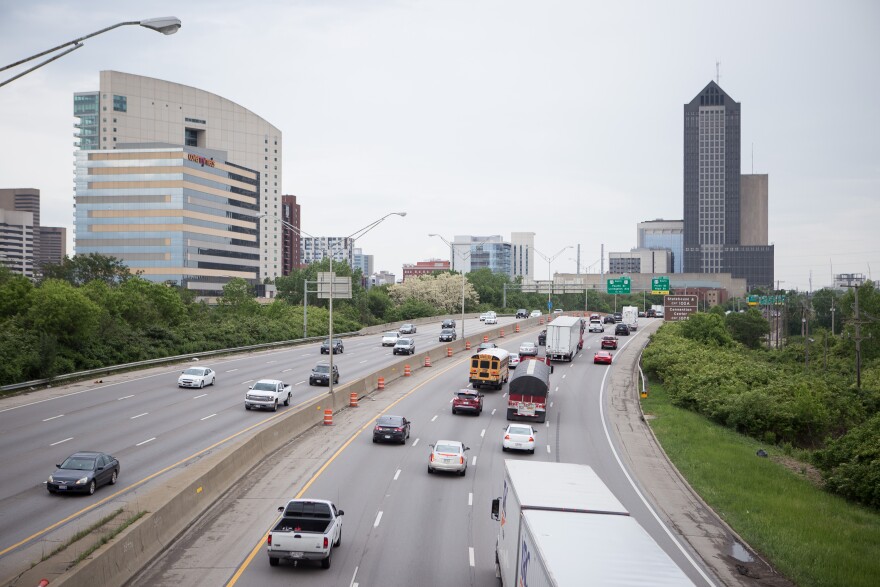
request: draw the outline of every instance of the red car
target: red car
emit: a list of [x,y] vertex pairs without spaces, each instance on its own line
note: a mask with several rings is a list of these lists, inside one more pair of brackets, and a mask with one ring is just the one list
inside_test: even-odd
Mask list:
[[594,356],[594,364],[600,364],[602,363],[611,365],[612,361],[612,354],[607,351],[598,351]]
[[482,412],[483,406],[483,399],[484,395],[471,389],[460,389],[454,397],[452,403],[452,413],[457,414],[460,412],[469,412],[478,415]]
[[603,336],[601,343],[601,349],[609,349],[616,350],[618,347],[618,339],[613,336]]

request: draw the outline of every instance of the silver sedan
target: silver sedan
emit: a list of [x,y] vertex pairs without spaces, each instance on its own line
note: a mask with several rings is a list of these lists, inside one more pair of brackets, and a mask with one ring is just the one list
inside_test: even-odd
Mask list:
[[467,458],[465,452],[471,450],[460,441],[439,440],[434,444],[430,445],[432,449],[427,469],[429,474],[439,471],[456,472],[461,476],[465,476],[467,467]]

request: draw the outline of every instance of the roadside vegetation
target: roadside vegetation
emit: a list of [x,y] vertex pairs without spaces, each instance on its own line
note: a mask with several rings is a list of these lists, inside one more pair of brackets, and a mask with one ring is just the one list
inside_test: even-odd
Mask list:
[[[191,291],[142,279],[116,258],[92,254],[65,259],[61,264],[45,267],[43,277],[37,283],[0,266],[0,357],[0,385],[43,379],[74,372],[170,356],[327,335],[329,320],[327,301],[313,294],[318,271],[329,271],[329,261],[316,263],[276,279],[277,297],[266,305],[256,301],[252,287],[242,279],[231,280],[214,306],[195,300]],[[368,326],[457,313],[462,311],[462,275],[445,271],[398,284],[363,288],[363,275],[342,263],[333,263],[336,275],[352,277],[352,299],[334,299],[334,333],[354,332]],[[519,308],[546,309],[546,294],[523,293],[518,282],[484,269],[465,275],[465,311],[469,313],[491,310],[513,313]],[[553,296],[555,307],[584,309],[584,293]],[[590,292],[590,311],[611,311],[614,307],[614,297]],[[618,305],[642,303],[643,295],[619,296]],[[311,282],[305,306],[303,289],[305,281]],[[662,303],[662,297],[646,297],[647,303]]]

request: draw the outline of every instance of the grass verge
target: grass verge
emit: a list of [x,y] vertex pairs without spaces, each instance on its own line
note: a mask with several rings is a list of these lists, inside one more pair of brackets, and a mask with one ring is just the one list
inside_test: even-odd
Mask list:
[[[875,587],[880,575],[880,514],[827,493],[801,475],[774,461],[772,457],[784,455],[783,449],[765,445],[718,425],[695,413],[673,406],[663,386],[651,381],[649,398],[641,400],[644,412],[654,416],[649,422],[663,448],[677,468],[704,500],[742,537],[780,572],[802,587],[822,586]],[[762,447],[772,458],[757,458],[756,451]]]
[[72,562],[71,567],[74,566],[84,560],[96,550],[105,544],[106,544],[116,536],[147,513],[146,511],[140,511],[113,530],[103,535],[89,548],[82,553]]
[[119,508],[86,528],[77,532],[70,538],[48,554],[43,556],[41,562],[43,562],[63,551],[76,542],[84,538],[122,513],[123,509]]

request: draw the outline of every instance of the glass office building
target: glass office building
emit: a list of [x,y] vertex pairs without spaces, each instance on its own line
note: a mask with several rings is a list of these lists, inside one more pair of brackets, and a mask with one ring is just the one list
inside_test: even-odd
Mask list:
[[672,253],[672,273],[683,273],[684,225],[684,220],[659,220],[640,222],[638,226],[637,245],[638,249],[669,249]]
[[75,226],[77,254],[97,253],[121,259],[134,272],[140,272],[145,279],[177,285],[193,291],[200,297],[221,295],[224,284],[233,278],[243,278],[253,283],[257,280],[260,267],[260,173],[228,161],[224,152],[163,145],[142,145],[137,148],[120,148],[113,150],[81,150],[76,152]]

